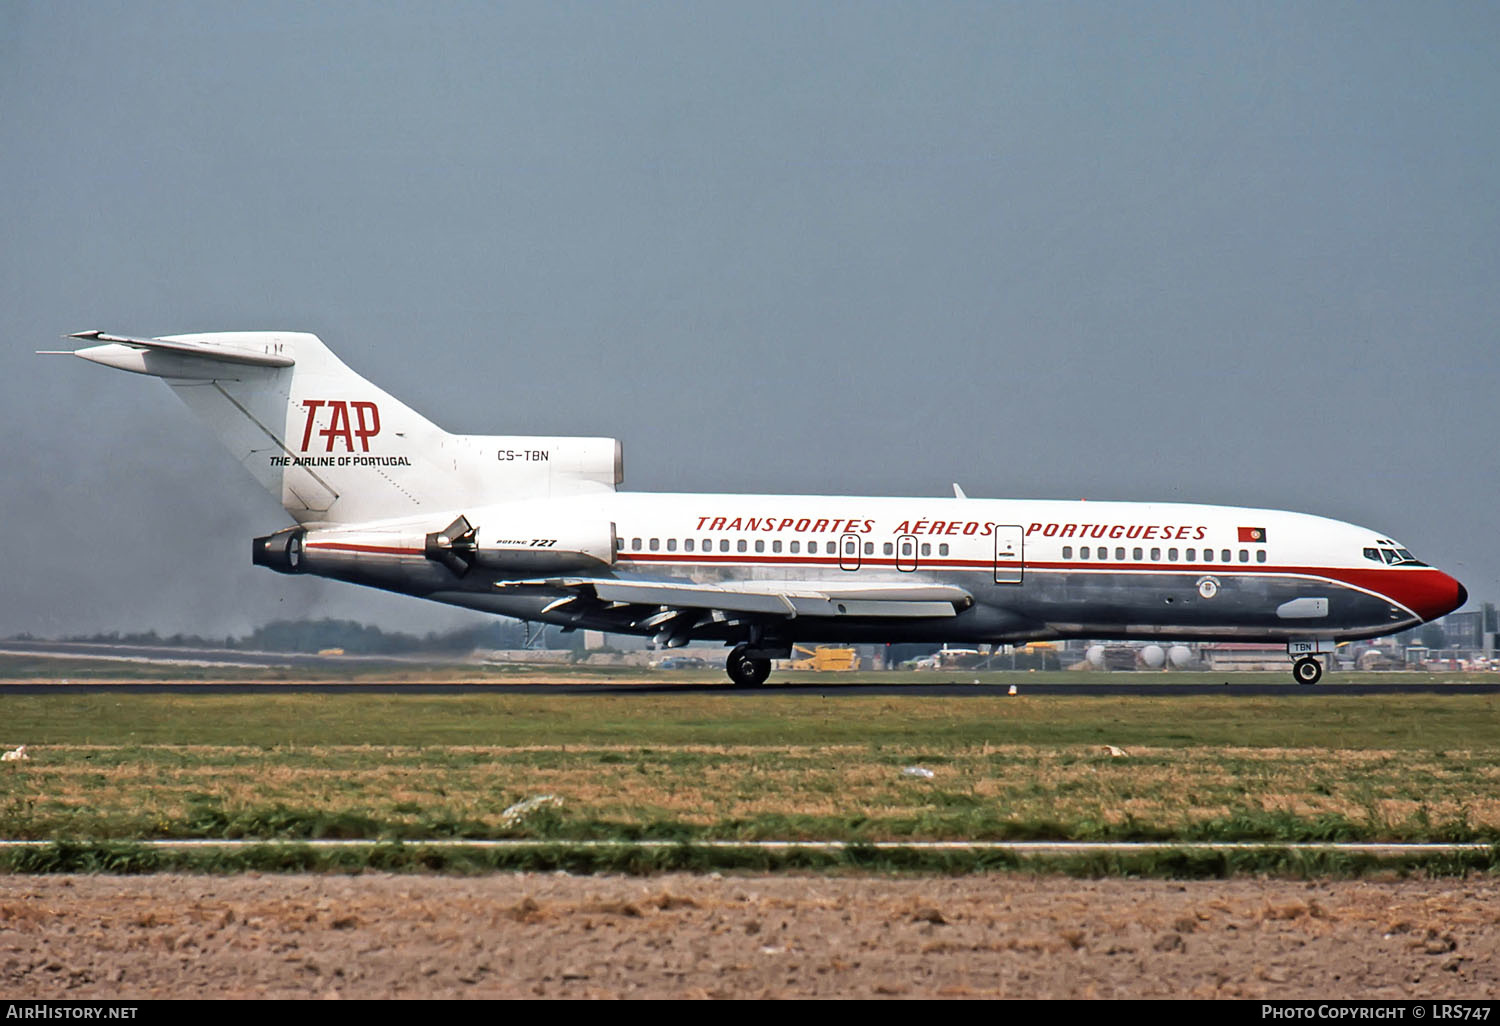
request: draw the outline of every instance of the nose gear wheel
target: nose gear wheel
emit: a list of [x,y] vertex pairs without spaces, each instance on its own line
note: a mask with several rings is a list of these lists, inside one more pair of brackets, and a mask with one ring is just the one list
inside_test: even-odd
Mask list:
[[1310,657],[1304,657],[1295,662],[1293,668],[1293,677],[1299,684],[1310,685],[1316,684],[1321,678],[1323,671],[1322,667],[1317,659]]

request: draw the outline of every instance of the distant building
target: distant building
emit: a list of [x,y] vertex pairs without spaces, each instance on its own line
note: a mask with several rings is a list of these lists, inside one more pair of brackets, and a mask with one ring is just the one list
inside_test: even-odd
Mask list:
[[1450,613],[1441,621],[1446,641],[1446,647],[1453,649],[1478,651],[1486,648],[1484,633],[1485,612],[1480,610],[1470,612]]
[[1255,643],[1225,642],[1200,645],[1200,655],[1208,668],[1214,671],[1276,671],[1285,669],[1289,659],[1285,645]]

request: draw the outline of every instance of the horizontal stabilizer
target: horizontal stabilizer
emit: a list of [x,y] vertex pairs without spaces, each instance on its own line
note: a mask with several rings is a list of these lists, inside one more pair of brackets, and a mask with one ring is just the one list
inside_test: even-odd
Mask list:
[[271,351],[268,344],[260,351],[233,344],[189,340],[182,338],[155,338],[151,339],[113,335],[97,330],[72,333],[66,337],[106,344],[117,344],[132,348],[168,352],[179,355],[205,358],[223,362],[271,367],[292,367],[295,362],[291,356]]

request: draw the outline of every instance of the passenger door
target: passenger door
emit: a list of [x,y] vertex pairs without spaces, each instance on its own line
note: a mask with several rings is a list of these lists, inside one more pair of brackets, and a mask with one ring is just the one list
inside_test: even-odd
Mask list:
[[994,579],[997,584],[1021,584],[1024,572],[1024,532],[1020,526],[994,525],[995,552],[994,571]]
[[843,534],[839,543],[839,561],[841,569],[848,571],[855,571],[859,569],[861,564],[860,547],[860,539],[858,535],[852,534]]

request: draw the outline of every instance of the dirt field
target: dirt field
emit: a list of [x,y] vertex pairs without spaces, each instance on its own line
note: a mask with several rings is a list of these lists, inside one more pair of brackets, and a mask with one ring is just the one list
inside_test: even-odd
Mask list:
[[1500,881],[1293,882],[1244,879],[1224,882],[1094,881],[1002,875],[957,878],[666,876],[643,878],[519,874],[464,878],[404,876],[247,876],[46,877],[0,876],[0,993],[8,998],[253,997],[445,998],[468,997],[1211,997],[1492,998],[1500,994]]

